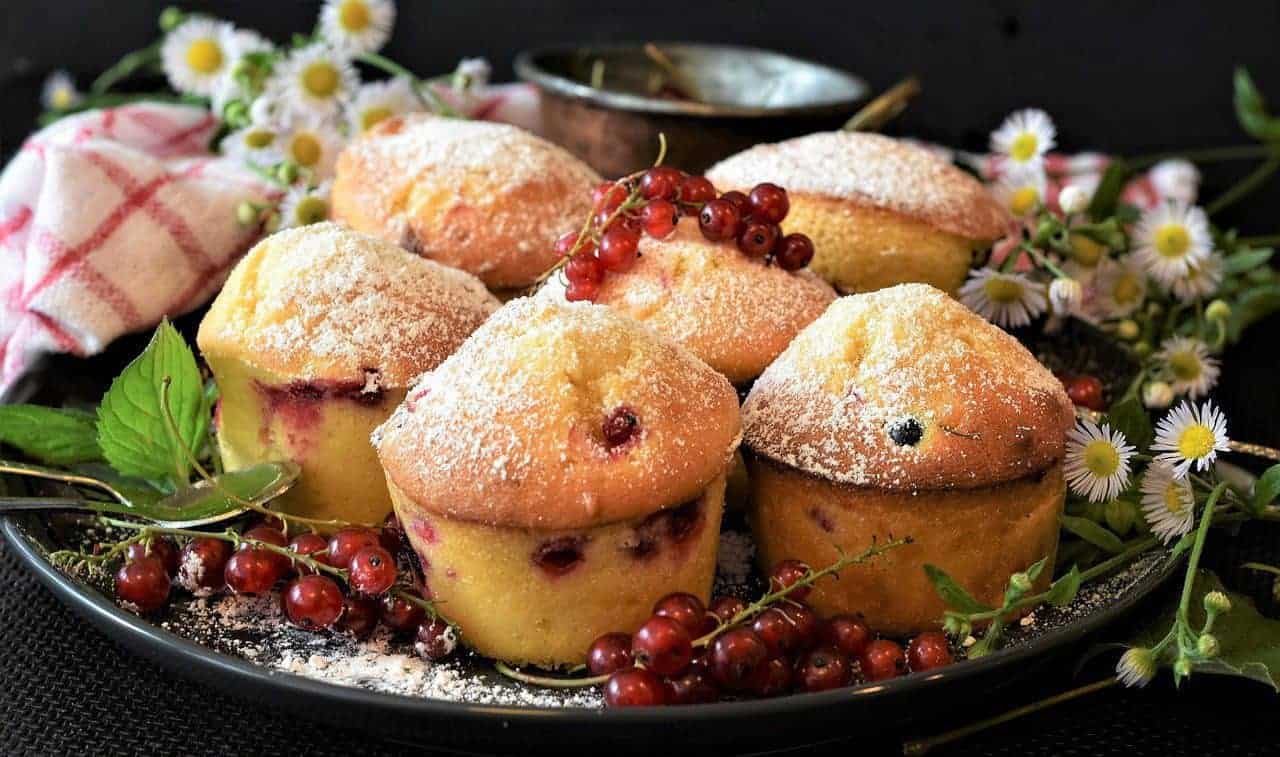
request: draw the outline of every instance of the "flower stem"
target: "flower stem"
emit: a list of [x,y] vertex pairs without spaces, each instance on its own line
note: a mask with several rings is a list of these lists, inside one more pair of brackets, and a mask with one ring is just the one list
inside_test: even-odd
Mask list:
[[1206,206],[1205,212],[1211,216],[1226,208],[1247,196],[1263,185],[1266,181],[1280,166],[1280,155],[1272,154],[1249,174],[1227,190]]
[[106,94],[116,84],[132,75],[144,67],[160,61],[160,51],[163,40],[158,40],[147,47],[128,53],[117,62],[97,77],[90,86],[90,92],[94,95]]
[[1280,234],[1271,234],[1269,235],[1264,235],[1241,237],[1237,240],[1240,244],[1255,247],[1264,247],[1280,245]]
[[377,53],[365,52],[356,56],[356,60],[365,63],[381,70],[393,76],[399,76],[407,78],[412,84],[414,88],[428,103],[436,112],[442,115],[455,118],[463,118],[462,114],[447,103],[433,88],[431,84],[421,80],[412,72],[398,63]]
[[1196,163],[1207,163],[1262,158],[1272,154],[1274,150],[1269,145],[1257,144],[1248,144],[1190,150],[1163,152],[1138,156],[1125,160],[1132,168],[1137,169],[1148,167],[1163,160],[1181,158]]
[[1226,481],[1218,484],[1208,496],[1195,539],[1191,550],[1186,569],[1183,588],[1178,610],[1178,616],[1181,622],[1185,624],[1188,617],[1192,591],[1197,573],[1198,566],[1209,529],[1212,523],[1214,511],[1218,500],[1227,486]]

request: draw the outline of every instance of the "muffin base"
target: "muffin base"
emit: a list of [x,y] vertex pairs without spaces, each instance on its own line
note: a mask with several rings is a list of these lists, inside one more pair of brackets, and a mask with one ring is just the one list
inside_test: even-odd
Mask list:
[[[879,632],[905,635],[940,627],[946,606],[923,572],[925,563],[941,568],[980,601],[999,607],[1010,575],[1047,556],[1051,567],[1056,554],[1065,489],[1061,463],[1033,476],[987,487],[915,492],[896,492],[839,485],[763,458],[747,454],[753,496],[749,514],[762,568],[784,559],[798,559],[817,569],[836,562],[841,554],[861,551],[873,542],[911,536],[913,543],[893,550],[864,565],[848,568],[837,577],[818,582],[808,600],[821,614],[859,613]],[[1045,570],[1036,582],[1037,592],[1048,587],[1052,570]]]
[[723,476],[710,485],[698,500],[636,520],[612,523],[588,529],[545,531],[500,527],[454,519],[422,509],[388,480],[394,508],[422,565],[428,594],[438,601],[441,613],[459,628],[465,643],[483,655],[514,663],[556,667],[583,663],[592,640],[609,631],[634,632],[650,615],[654,602],[669,592],[689,592],[707,602],[714,577],[725,486]]

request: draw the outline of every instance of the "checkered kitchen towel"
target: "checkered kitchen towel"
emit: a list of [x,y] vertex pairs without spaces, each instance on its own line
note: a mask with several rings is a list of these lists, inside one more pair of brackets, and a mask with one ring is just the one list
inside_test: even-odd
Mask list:
[[0,396],[4,396],[39,353],[62,352],[83,356],[97,353],[119,335],[154,325],[163,315],[177,315],[196,307],[214,293],[234,261],[258,238],[259,230],[238,225],[235,210],[241,200],[265,200],[273,191],[240,164],[211,155],[206,147],[218,124],[207,110],[194,107],[147,103],[89,112],[63,119],[31,136],[0,176]]

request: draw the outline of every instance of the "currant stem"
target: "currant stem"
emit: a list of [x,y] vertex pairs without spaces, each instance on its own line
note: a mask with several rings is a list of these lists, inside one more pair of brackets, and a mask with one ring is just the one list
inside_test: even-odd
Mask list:
[[494,661],[495,669],[504,676],[523,683],[548,688],[583,688],[601,685],[608,681],[609,676],[605,675],[581,678],[573,678],[549,676],[540,676],[521,672],[500,661]]

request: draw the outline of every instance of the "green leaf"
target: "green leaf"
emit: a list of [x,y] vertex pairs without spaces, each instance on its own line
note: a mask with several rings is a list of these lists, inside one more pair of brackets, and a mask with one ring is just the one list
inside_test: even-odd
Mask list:
[[1108,165],[1094,193],[1087,212],[1092,219],[1099,222],[1114,214],[1116,210],[1119,198],[1126,183],[1130,172],[1126,163],[1117,158]]
[[1256,481],[1251,504],[1255,513],[1259,513],[1273,502],[1280,494],[1280,464],[1276,464],[1267,469]]
[[994,609],[977,600],[966,590],[957,583],[943,570],[931,564],[926,564],[923,569],[938,594],[950,608],[960,613],[969,614],[988,612]]
[[1271,141],[1280,140],[1280,120],[1271,116],[1267,111],[1265,102],[1245,67],[1237,67],[1234,76],[1234,103],[1238,121],[1245,132],[1262,141]]
[[1127,394],[1109,408],[1106,420],[1112,429],[1120,431],[1129,443],[1137,447],[1139,452],[1145,452],[1154,439],[1154,433],[1150,418],[1140,399],[1133,395]]
[[[196,451],[203,445],[209,419],[209,406],[195,358],[185,341],[167,320],[161,323],[143,353],[131,362],[114,381],[103,399],[98,412],[98,439],[106,460],[122,475],[154,480],[167,480],[173,489],[186,485],[192,467],[181,446]],[[175,439],[160,407],[165,378],[171,382],[168,393],[169,407],[180,439]]]
[[1046,596],[1045,602],[1055,607],[1064,607],[1070,604],[1077,594],[1082,582],[1081,574],[1077,566],[1073,565],[1070,571],[1053,582]]
[[1124,544],[1115,534],[1090,520],[1084,518],[1062,515],[1059,520],[1063,528],[1093,545],[1113,554],[1117,554],[1124,551]]
[[1233,342],[1238,341],[1245,329],[1280,309],[1280,285],[1273,284],[1260,287],[1246,291],[1232,307],[1232,314],[1227,326],[1227,338]]
[[1228,255],[1225,259],[1225,272],[1229,275],[1244,273],[1267,263],[1273,255],[1273,250],[1269,248],[1250,249],[1246,248]]
[[1048,559],[1047,555],[1028,568],[1025,572],[1030,580],[1034,582],[1038,577],[1047,563]]
[[26,455],[48,465],[64,466],[103,459],[99,446],[94,415],[78,410],[52,408],[35,405],[0,405],[0,443],[14,447]]

